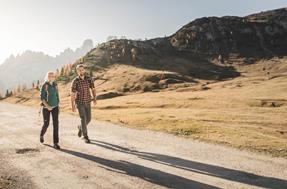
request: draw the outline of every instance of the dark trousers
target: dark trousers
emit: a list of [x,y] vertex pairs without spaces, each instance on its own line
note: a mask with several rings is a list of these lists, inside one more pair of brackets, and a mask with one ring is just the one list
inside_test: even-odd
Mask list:
[[77,107],[79,114],[79,115],[81,119],[81,126],[80,124],[79,128],[82,132],[82,133],[85,138],[89,138],[88,137],[87,125],[90,123],[91,119],[91,104],[89,103],[84,104],[78,103],[77,102]]
[[44,135],[46,132],[50,122],[50,114],[52,114],[53,124],[53,138],[54,144],[57,144],[59,141],[59,109],[60,108],[56,107],[51,111],[47,110],[49,109],[43,108],[43,118],[44,122],[43,126],[41,130],[40,136],[44,136]]

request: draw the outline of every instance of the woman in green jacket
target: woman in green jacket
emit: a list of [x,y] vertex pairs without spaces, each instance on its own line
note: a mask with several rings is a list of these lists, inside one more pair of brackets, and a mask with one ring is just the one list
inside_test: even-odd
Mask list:
[[49,125],[50,119],[50,114],[52,114],[53,124],[53,136],[54,148],[56,149],[60,149],[60,146],[58,145],[59,141],[59,96],[58,89],[57,85],[55,81],[55,76],[54,72],[50,71],[46,74],[46,75],[44,83],[41,88],[40,93],[40,97],[42,102],[43,108],[43,119],[44,123],[40,134],[40,142],[43,143],[44,141],[44,135],[46,132]]

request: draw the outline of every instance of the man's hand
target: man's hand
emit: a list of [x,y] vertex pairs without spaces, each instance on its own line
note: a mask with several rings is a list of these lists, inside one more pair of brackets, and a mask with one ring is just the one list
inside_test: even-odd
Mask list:
[[96,89],[94,88],[92,88],[93,101],[94,107],[97,103],[97,100]]
[[97,102],[96,98],[94,98],[93,103],[95,106],[97,103]]
[[76,110],[76,106],[74,105],[72,105],[72,111],[75,112]]

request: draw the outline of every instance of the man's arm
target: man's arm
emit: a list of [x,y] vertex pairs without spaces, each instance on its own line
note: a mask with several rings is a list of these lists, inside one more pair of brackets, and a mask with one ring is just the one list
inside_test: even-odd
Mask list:
[[96,104],[97,97],[96,94],[96,89],[94,88],[90,89],[92,90],[93,100],[94,104]]
[[96,91],[93,78],[90,78],[90,87],[92,91],[93,101],[95,105],[97,101]]
[[76,111],[75,100],[76,93],[71,92],[71,108],[74,113],[75,109]]

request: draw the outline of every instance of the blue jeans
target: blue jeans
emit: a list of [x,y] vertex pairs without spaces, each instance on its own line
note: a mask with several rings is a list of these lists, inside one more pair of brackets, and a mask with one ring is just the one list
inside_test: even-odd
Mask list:
[[78,108],[79,115],[81,119],[81,125],[79,126],[79,130],[80,129],[82,133],[85,138],[89,138],[88,137],[87,125],[90,123],[91,119],[91,103],[84,104],[78,103],[77,104],[77,110]]

